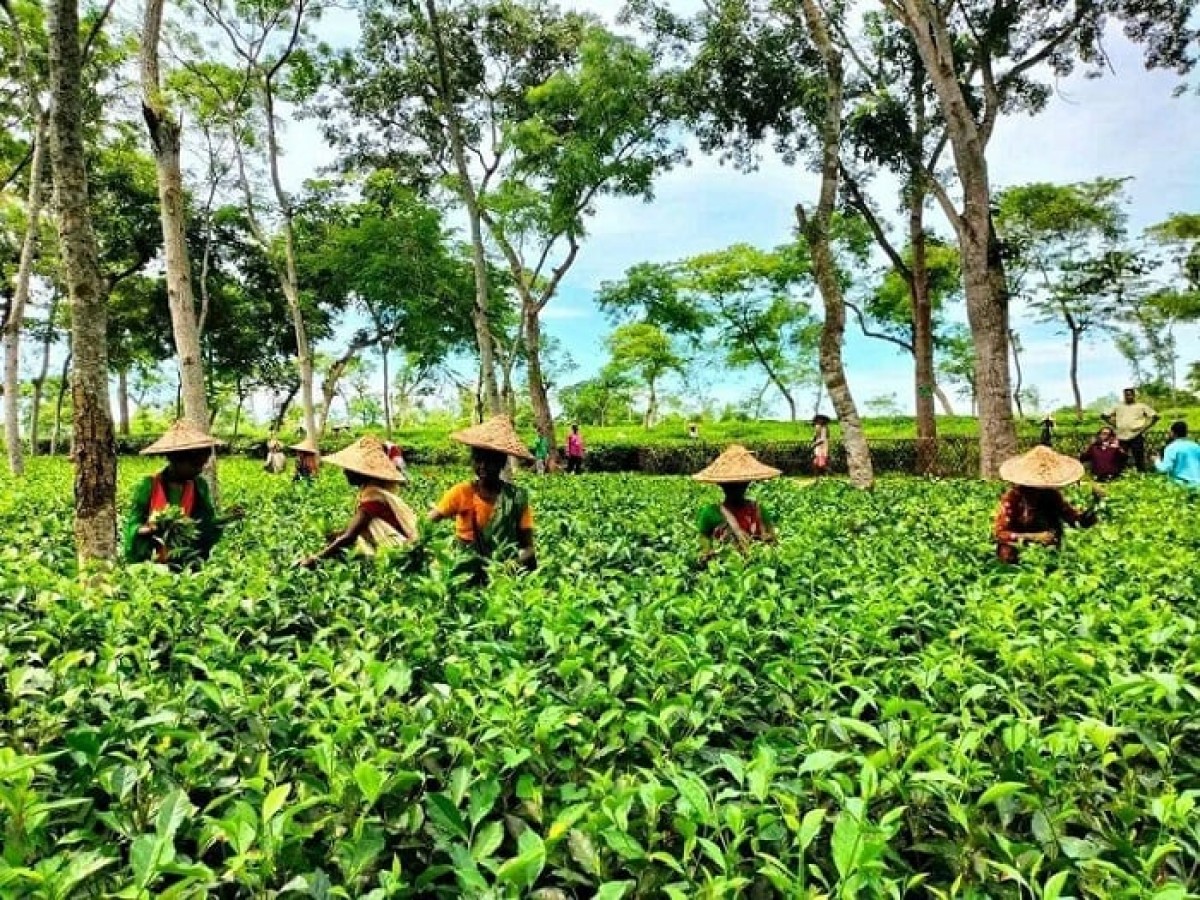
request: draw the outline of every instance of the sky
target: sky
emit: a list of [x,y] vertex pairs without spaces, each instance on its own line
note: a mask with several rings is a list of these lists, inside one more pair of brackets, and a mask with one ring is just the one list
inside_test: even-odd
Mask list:
[[[1046,110],[1036,117],[1010,116],[1000,120],[988,153],[994,189],[1034,181],[1071,182],[1105,176],[1130,177],[1130,228],[1135,231],[1180,211],[1200,211],[1200,103],[1195,95],[1175,98],[1176,76],[1144,71],[1139,50],[1116,35],[1107,42],[1113,70],[1099,80],[1077,75],[1060,81]],[[792,239],[794,204],[815,201],[818,179],[802,168],[790,167],[768,154],[755,173],[740,173],[693,149],[688,163],[662,176],[650,201],[605,198],[598,202],[581,254],[544,316],[546,330],[561,341],[578,366],[568,382],[592,376],[604,361],[603,337],[612,328],[591,300],[602,282],[620,278],[627,268],[639,262],[665,262],[743,242],[769,248]],[[912,370],[909,358],[891,346],[862,336],[848,323],[845,355],[851,387],[860,404],[893,394],[902,409],[912,409]],[[1044,410],[1069,402],[1066,340],[1054,327],[1034,324],[1018,300],[1013,321],[1023,340],[1026,380],[1038,387]],[[1131,379],[1125,363],[1105,338],[1084,346],[1080,369],[1085,402],[1115,393]],[[291,122],[287,127],[286,181],[295,188],[333,158],[312,122]],[[761,378],[722,373],[690,386],[718,403],[741,401]],[[357,27],[348,12],[323,21],[321,38],[335,44],[352,44]],[[561,4],[611,18],[618,6],[615,0],[567,0]],[[1193,328],[1180,335],[1181,369],[1200,356],[1200,334]],[[879,207],[894,210],[894,194],[880,188]],[[948,237],[949,229],[935,209],[929,219]],[[676,0],[680,12],[696,8],[700,0]],[[819,314],[820,302],[814,290],[810,303]]]

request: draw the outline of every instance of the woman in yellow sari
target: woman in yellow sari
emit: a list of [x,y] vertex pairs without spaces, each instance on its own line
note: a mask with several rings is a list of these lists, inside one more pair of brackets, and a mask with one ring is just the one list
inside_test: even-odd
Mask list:
[[419,540],[419,528],[416,514],[394,491],[405,480],[388,457],[380,441],[372,437],[364,437],[339,452],[325,458],[325,462],[343,469],[348,483],[359,489],[353,516],[343,531],[331,539],[322,550],[300,561],[299,565],[311,568],[325,558],[341,555],[352,547],[362,555],[373,556],[382,549],[403,546]]

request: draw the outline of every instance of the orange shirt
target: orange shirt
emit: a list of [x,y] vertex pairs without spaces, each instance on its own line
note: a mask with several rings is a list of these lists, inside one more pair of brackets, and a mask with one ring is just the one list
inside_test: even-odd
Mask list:
[[[485,526],[494,512],[495,504],[484,499],[476,490],[473,482],[465,482],[454,486],[444,494],[434,507],[441,516],[455,517],[455,534],[458,539],[467,543],[473,543],[475,539],[474,527],[476,522],[480,528]],[[527,504],[522,512],[519,527],[523,530],[533,530],[533,520],[531,507]]]

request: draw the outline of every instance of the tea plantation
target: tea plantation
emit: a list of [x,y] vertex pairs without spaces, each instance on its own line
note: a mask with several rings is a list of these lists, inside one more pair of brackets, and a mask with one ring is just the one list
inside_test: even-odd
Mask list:
[[[889,480],[868,496],[831,483],[771,482],[758,492],[780,515],[782,544],[745,561],[730,556],[698,571],[692,521],[698,504],[717,493],[686,480],[609,476],[532,480],[542,569],[529,578],[498,571],[486,592],[458,591],[437,564],[449,531],[436,530],[425,560],[332,564],[310,573],[290,564],[348,516],[352,493],[333,469],[312,490],[264,475],[254,462],[223,463],[222,496],[248,509],[203,570],[176,576],[148,564],[122,570],[85,589],[73,575],[68,468],[40,461],[24,483],[0,482],[0,897],[531,897],[542,898],[891,897],[1186,898],[1200,886],[1200,636],[1197,629],[1199,505],[1151,478],[1113,486],[1099,528],[1070,534],[1060,556],[1031,550],[1020,569],[993,562],[989,532],[997,485]],[[421,512],[455,473],[434,473],[407,490]],[[123,461],[123,490],[149,466]]]

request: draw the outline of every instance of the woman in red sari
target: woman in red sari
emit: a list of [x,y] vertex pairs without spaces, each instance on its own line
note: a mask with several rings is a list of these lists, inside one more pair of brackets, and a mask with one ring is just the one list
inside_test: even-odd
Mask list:
[[993,526],[998,558],[1005,563],[1019,563],[1021,545],[1033,544],[1056,548],[1061,546],[1065,524],[1086,528],[1097,523],[1094,510],[1081,511],[1072,506],[1062,495],[1061,489],[1080,480],[1084,474],[1084,467],[1079,461],[1058,453],[1044,446],[1039,446],[1025,454],[1008,460],[1000,466],[1000,477],[1014,485],[1002,496]]

